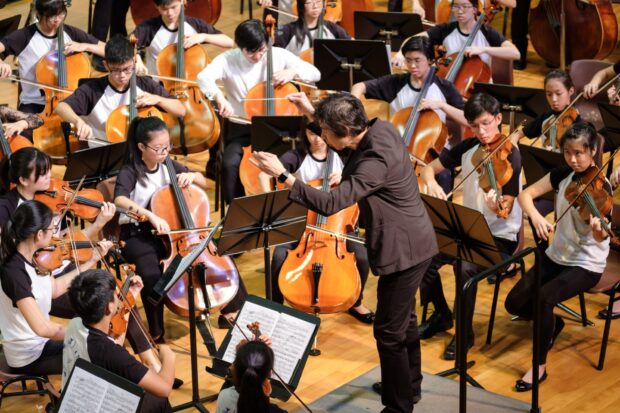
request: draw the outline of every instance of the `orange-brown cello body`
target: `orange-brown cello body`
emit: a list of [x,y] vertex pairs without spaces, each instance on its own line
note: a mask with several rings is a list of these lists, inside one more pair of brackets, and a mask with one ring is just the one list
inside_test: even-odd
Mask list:
[[[126,139],[130,121],[130,109],[129,105],[124,105],[118,107],[111,112],[106,122],[106,134],[107,138],[110,143],[116,143],[125,141]],[[148,107],[137,108],[137,117],[144,117],[155,116],[163,120],[163,115],[160,110],[153,106],[146,106]]]
[[[465,58],[453,82],[456,88],[463,97],[469,98],[473,92],[474,83],[478,82],[483,83],[488,83],[491,79],[492,74],[490,66],[484,62],[479,56],[473,56]],[[439,77],[446,78],[450,70],[457,60],[458,53],[454,53],[446,58],[440,59],[437,64],[437,74]]]
[[[187,15],[199,18],[213,25],[218,21],[221,13],[221,0],[195,0],[188,3],[186,7],[186,13]],[[152,0],[130,0],[130,9],[133,21],[137,25],[150,18],[157,16],[158,13]]]
[[[16,135],[6,138],[8,142],[10,148],[9,157],[13,153],[25,147],[32,147],[33,145],[31,141],[26,138],[20,135]],[[0,148],[0,159],[6,155]]]
[[[284,297],[291,306],[303,312],[325,314],[345,311],[353,305],[359,296],[361,289],[361,282],[355,259],[355,254],[347,251],[345,240],[332,235],[325,234],[311,229],[306,229],[297,247],[289,251],[280,271],[279,278],[279,286]],[[321,217],[313,211],[308,211],[308,222],[315,222],[324,229],[337,233],[345,234],[349,230],[353,230],[359,215],[359,209],[356,204],[328,217]],[[307,184],[314,186],[319,185],[322,180],[316,180]],[[320,218],[326,219],[325,223],[320,223]]]
[[[205,299],[202,288],[205,287],[209,300],[211,311],[217,311],[231,301],[237,292],[239,285],[239,274],[232,260],[228,257],[221,257],[215,254],[215,245],[211,242],[208,247],[194,262],[194,271],[198,271],[197,264],[203,264],[205,269],[206,287],[199,284],[196,276],[191,276],[195,287],[196,316],[201,315],[205,310]],[[151,199],[151,211],[167,222],[172,230],[186,228],[178,208],[174,191],[170,185],[158,190]],[[181,190],[195,227],[206,227],[209,223],[209,203],[206,193],[195,185],[191,185]],[[177,254],[186,255],[208,235],[204,232],[191,232],[180,234],[172,234],[167,236],[171,254],[164,261],[164,268],[168,267]],[[177,315],[189,317],[189,306],[187,300],[187,287],[189,280],[186,272],[167,293],[165,301],[167,307]]]
[[[426,163],[430,163],[433,159],[437,158],[444,146],[448,135],[448,131],[446,126],[435,112],[431,110],[425,110],[421,112],[413,133],[414,138],[410,142],[408,146],[409,153],[413,155],[412,160],[414,164],[421,160]],[[407,123],[411,115],[412,107],[407,107],[396,112],[393,116],[391,120],[392,125],[397,129],[402,136]]]
[[[617,20],[610,0],[593,0],[586,3],[579,0],[564,0],[566,30],[565,35],[566,65],[575,60],[586,59],[594,59],[601,60],[609,56],[616,46],[618,33],[618,27]],[[541,0],[536,8],[530,9],[528,29],[530,39],[535,50],[546,62],[556,66],[560,66],[560,45],[560,13],[562,0]]]

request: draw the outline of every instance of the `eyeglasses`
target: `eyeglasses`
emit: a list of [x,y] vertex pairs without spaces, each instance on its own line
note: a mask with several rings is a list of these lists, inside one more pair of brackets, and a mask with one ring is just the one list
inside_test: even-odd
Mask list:
[[52,225],[52,226],[41,230],[46,232],[50,231],[54,231],[56,230],[56,226]]
[[457,11],[464,11],[474,7],[470,4],[466,4],[458,5],[453,4],[451,7],[452,10]]
[[304,2],[304,5],[308,7],[315,6],[313,7],[318,7],[323,5],[323,0],[316,0],[312,1],[308,1]]
[[152,150],[157,154],[159,155],[163,155],[167,153],[169,153],[172,148],[172,146],[171,145],[167,145],[159,148],[155,148],[150,146],[146,144],[144,144],[146,147]]
[[409,66],[413,66],[414,65],[417,67],[419,67],[421,63],[425,62],[424,61],[424,59],[420,59],[420,58],[413,59],[405,58],[405,64]]
[[134,70],[134,66],[132,65],[131,67],[123,68],[112,68],[108,67],[109,71],[110,74],[115,75],[122,75],[120,74],[130,75],[132,74]]

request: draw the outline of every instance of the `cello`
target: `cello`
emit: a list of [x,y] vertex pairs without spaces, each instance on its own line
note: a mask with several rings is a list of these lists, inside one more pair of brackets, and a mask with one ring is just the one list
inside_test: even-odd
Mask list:
[[[306,229],[297,247],[289,251],[280,271],[278,283],[284,297],[292,307],[308,313],[323,314],[345,311],[353,305],[359,296],[361,289],[361,282],[354,253],[347,251],[345,239],[332,233],[344,234],[349,229],[353,229],[359,216],[359,209],[356,204],[328,217],[323,216],[312,211],[308,211],[308,220],[321,230]],[[328,156],[322,180],[310,181],[309,185],[315,186],[320,183],[322,191],[329,191],[329,177],[333,167],[335,152],[328,149]],[[327,235],[322,230],[331,231],[332,235]]]
[[[35,68],[35,75],[38,82],[43,84],[73,91],[77,88],[79,79],[90,77],[90,62],[84,53],[76,53],[69,56],[65,55],[64,20],[60,25],[57,32],[57,50],[49,52],[38,61]],[[34,146],[49,155],[54,163],[64,164],[68,153],[78,150],[78,139],[68,133],[65,141],[65,132],[62,125],[63,121],[60,116],[54,113],[57,104],[69,95],[56,90],[45,88],[45,108],[40,115],[44,120],[44,124],[33,131],[33,138]]]
[[[220,123],[210,102],[206,100],[197,86],[183,82],[163,80],[164,86],[169,93],[183,103],[186,113],[181,122],[178,117],[166,113],[162,116],[170,131],[171,142],[174,148],[172,153],[180,153],[184,154],[200,152],[212,147],[218,140],[220,133]],[[183,48],[184,34],[185,7],[182,1],[177,34],[177,43],[166,46],[158,56],[156,64],[159,75],[181,79],[196,79],[197,75],[210,62],[206,51],[199,45],[195,45],[187,49]]]
[[347,0],[342,2],[342,19],[339,24],[344,28],[347,33],[355,33],[354,26],[354,11],[372,11],[375,9],[374,0]]
[[156,116],[163,120],[163,115],[155,106],[148,106],[137,108],[136,98],[137,100],[137,76],[135,68],[135,64],[137,57],[137,49],[136,51],[137,38],[132,34],[129,39],[134,47],[134,69],[130,78],[129,95],[129,104],[120,106],[111,112],[106,122],[105,131],[109,143],[125,142],[129,125],[134,118],[141,117]]
[[[195,316],[200,317],[207,309],[206,305],[208,297],[209,310],[217,311],[233,299],[239,289],[239,275],[235,265],[230,257],[221,257],[215,254],[215,245],[210,241],[208,246],[193,263],[192,278],[191,282],[195,285],[194,293],[196,306]],[[171,230],[203,228],[209,224],[209,203],[206,193],[201,189],[194,185],[182,189],[178,184],[175,170],[170,157],[167,157],[165,163],[170,179],[170,184],[161,188],[153,194],[151,201],[151,211],[169,223]],[[178,255],[183,256],[188,254],[207,237],[206,231],[194,232],[172,233],[168,235],[166,242],[170,252],[169,256],[163,260],[165,269],[171,266]],[[185,317],[190,316],[187,298],[187,286],[190,281],[186,272],[172,287],[167,293],[165,301],[167,307],[176,314]],[[198,282],[199,277],[205,279],[206,285]],[[204,274],[197,273],[204,270]]]
[[0,159],[4,157],[9,157],[16,151],[25,147],[29,147],[33,146],[31,142],[26,138],[20,135],[17,135],[6,138],[4,130],[1,119],[0,121]]
[[[201,19],[212,25],[218,21],[221,13],[221,0],[191,0],[187,6],[187,14]],[[148,19],[157,16],[158,12],[152,0],[130,0],[130,9],[133,21],[134,21],[136,26]]]
[[[266,81],[259,83],[249,90],[244,101],[244,109],[247,117],[250,119],[254,116],[262,116],[260,115],[273,116],[277,115],[284,116],[292,116],[300,114],[297,107],[289,101],[283,98],[290,94],[297,92],[297,88],[291,83],[287,83],[274,88],[273,81],[273,56],[272,52],[275,27],[275,20],[272,15],[267,15],[264,23],[269,34],[269,38],[267,52],[267,65]],[[262,193],[261,186],[258,178],[260,171],[250,160],[252,152],[251,146],[247,146],[243,148],[244,153],[239,166],[239,176],[247,195],[257,194]]]
[[[528,29],[530,39],[535,50],[546,62],[556,66],[582,59],[594,59],[601,60],[609,56],[616,46],[618,31],[618,24],[610,0],[583,1],[579,0],[540,0],[538,6],[530,10]],[[564,13],[565,17],[564,26],[572,29],[565,31],[565,41],[562,45],[562,24],[561,20],[562,4],[564,5]],[[565,62],[561,62],[561,48],[565,48],[566,56]]]

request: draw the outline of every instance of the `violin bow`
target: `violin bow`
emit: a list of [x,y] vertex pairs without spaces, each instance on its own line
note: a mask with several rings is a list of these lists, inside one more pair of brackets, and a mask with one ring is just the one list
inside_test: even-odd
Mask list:
[[462,179],[446,196],[447,199],[454,194],[456,190],[462,186],[464,182],[486,162],[492,156],[507,142],[510,141],[515,134],[523,129],[525,121],[523,121],[513,132],[505,137],[492,151],[488,152],[482,160],[464,177]]
[[[272,372],[283,387],[289,394],[297,399],[301,404],[305,411],[309,413],[314,413],[295,392],[288,385],[277,372],[273,367]],[[247,334],[239,325],[236,320],[231,321],[225,317],[226,320],[233,328],[236,327],[247,341],[252,341]]]
[[73,192],[68,192],[71,193],[71,197],[64,209],[58,221],[57,227],[58,226],[59,226],[62,221],[66,216],[71,206],[74,202],[77,196],[78,191],[80,190],[84,183],[86,176],[87,175],[83,175],[78,184],[76,190]]

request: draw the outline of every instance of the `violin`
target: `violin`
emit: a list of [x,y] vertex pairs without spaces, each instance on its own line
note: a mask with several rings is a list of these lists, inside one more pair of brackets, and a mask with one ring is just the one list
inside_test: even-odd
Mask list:
[[603,229],[613,238],[616,238],[605,218],[610,212],[613,205],[613,196],[606,190],[605,186],[606,180],[600,169],[593,165],[581,174],[575,176],[574,180],[568,185],[565,191],[565,198],[569,203],[569,205],[576,207],[580,218],[585,222],[589,224],[591,216],[599,218]]
[[[60,25],[57,32],[57,50],[50,52],[41,58],[35,67],[35,74],[37,82],[47,85],[54,86],[71,91],[77,89],[79,79],[90,77],[90,62],[84,53],[76,53],[66,57],[65,53],[64,20]],[[66,133],[62,125],[64,123],[61,117],[54,112],[58,103],[70,94],[56,91],[50,88],[45,88],[45,107],[40,116],[44,119],[44,124],[33,131],[33,138],[34,146],[49,155],[54,163],[63,164],[67,162],[68,154],[78,149],[78,141],[76,137]]]
[[16,151],[25,147],[30,147],[34,145],[26,138],[20,135],[16,135],[8,138],[5,135],[3,126],[0,120],[0,159],[5,156],[9,157]]
[[[77,192],[70,187],[68,182],[60,180],[56,178],[52,178],[48,189],[44,191],[40,191],[35,194],[35,200],[42,202],[47,206],[56,214],[62,213],[68,206],[70,211],[76,216],[91,222],[95,220],[99,214],[104,203],[104,197],[102,193],[95,189],[82,189]],[[116,207],[116,211],[140,222],[146,222],[147,216],[137,214],[130,209],[120,208]]]
[[[212,25],[214,25],[218,20],[221,14],[221,0],[190,0],[187,6],[187,14],[201,19]],[[152,0],[130,0],[130,11],[136,26],[149,19],[158,16],[159,14]]]
[[[163,117],[168,127],[173,148],[172,153],[179,153],[184,154],[200,152],[210,148],[217,142],[220,134],[220,123],[211,104],[203,95],[198,87],[187,83],[164,80],[164,87],[183,104],[186,109],[186,113],[181,122],[177,117],[164,112]],[[176,43],[166,46],[158,56],[156,64],[159,75],[181,79],[196,79],[197,75],[209,62],[209,56],[203,47],[196,45],[184,50],[183,44],[185,37],[184,32],[185,10],[184,2],[181,2],[181,8],[178,26]]]
[[448,135],[448,131],[446,125],[441,120],[435,111],[431,110],[418,111],[418,108],[433,82],[436,68],[431,65],[424,81],[422,88],[418,94],[412,107],[405,108],[400,110],[393,115],[391,122],[400,133],[408,150],[411,155],[412,163],[417,166],[419,160],[429,163],[438,156],[445,144]]
[[134,118],[139,117],[143,117],[156,116],[163,120],[163,116],[160,110],[153,106],[146,106],[138,108],[136,103],[137,95],[137,87],[136,82],[137,76],[135,68],[135,63],[137,60],[137,38],[132,34],[128,40],[134,45],[134,69],[130,79],[129,94],[129,104],[120,106],[113,110],[110,114],[106,122],[105,131],[109,143],[116,143],[125,141],[127,136],[129,125]]
[[[454,53],[447,57],[442,57],[437,61],[438,71],[438,76],[444,78],[454,84],[459,93],[467,99],[471,96],[475,82],[479,82],[488,83],[491,79],[491,68],[478,56],[465,57],[465,50],[471,46],[482,25],[487,23],[489,14],[482,12],[478,18],[472,30],[469,34],[466,43],[458,53]],[[492,9],[494,13],[496,9]]]
[[543,142],[543,147],[549,147],[556,152],[561,146],[562,139],[567,129],[576,121],[579,116],[579,112],[574,106],[570,106],[559,115],[557,116],[552,116],[543,122],[542,129],[543,131],[547,130],[549,132],[545,136]]
[[[274,39],[275,27],[275,20],[272,15],[267,15],[265,21],[265,25],[269,35],[267,53],[267,80],[259,83],[249,90],[244,101],[244,109],[248,118],[264,115],[271,116],[277,115],[286,116],[294,116],[299,114],[297,107],[292,103],[286,99],[281,99],[288,95],[297,92],[297,88],[291,83],[287,83],[274,88],[273,83],[273,55],[272,51]],[[243,148],[243,156],[240,163],[239,172],[240,179],[245,189],[246,195],[250,195],[262,193],[261,186],[258,178],[260,171],[250,160],[252,153],[251,145]]]
[[493,189],[497,195],[497,217],[506,219],[510,212],[501,199],[501,188],[512,179],[513,169],[508,157],[512,150],[512,144],[511,140],[503,135],[496,139],[494,144],[484,146],[480,145],[474,153],[471,160],[474,165],[478,165],[476,169],[478,173],[479,185],[486,193]]
[[116,311],[111,320],[108,335],[115,339],[126,333],[128,324],[128,317],[136,303],[135,298],[129,290],[131,284],[131,280],[135,274],[135,265],[123,264],[120,266],[121,274],[125,273],[125,280],[123,281],[115,277],[116,285],[117,285],[115,293],[119,298],[119,304]]
[[[343,238],[333,235],[333,233],[346,233],[348,229],[353,229],[359,216],[359,209],[356,204],[328,217],[323,216],[312,211],[308,211],[308,222],[313,222],[316,227],[330,231],[331,235],[309,228],[305,230],[297,247],[289,251],[280,271],[278,283],[284,297],[292,307],[308,313],[323,314],[345,311],[353,305],[359,296],[361,289],[361,281],[354,254],[346,250],[346,242]],[[320,184],[323,191],[329,191],[329,175],[331,174],[336,153],[330,150],[322,180],[309,182],[309,186]]]
[[[165,301],[167,307],[176,314],[185,317],[190,316],[187,298],[187,286],[192,282],[195,287],[196,317],[201,316],[207,309],[207,299],[210,311],[217,311],[233,299],[239,289],[239,275],[236,267],[231,258],[227,256],[221,257],[215,253],[215,245],[211,241],[208,246],[194,262],[191,281],[186,273],[177,281],[167,293]],[[161,188],[153,194],[150,205],[151,211],[169,223],[171,230],[182,229],[190,229],[206,227],[209,222],[210,210],[208,197],[204,191],[195,185],[191,185],[186,188],[180,188],[176,179],[176,173],[170,157],[167,157],[165,163],[170,179],[170,184]],[[174,233],[166,235],[164,241],[170,254],[163,260],[166,270],[178,255],[184,256],[188,254],[208,236],[206,231]],[[199,278],[205,279],[206,283],[198,283]],[[203,275],[197,272],[204,271]]]

